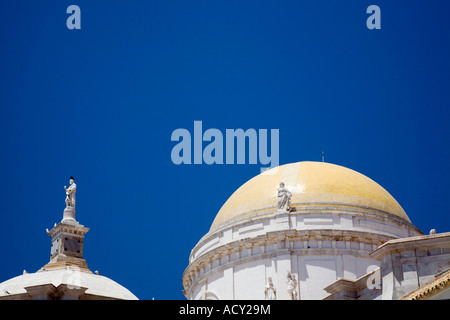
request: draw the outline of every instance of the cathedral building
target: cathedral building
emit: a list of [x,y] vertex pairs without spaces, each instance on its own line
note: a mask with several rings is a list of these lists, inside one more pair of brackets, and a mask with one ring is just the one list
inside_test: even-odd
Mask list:
[[76,185],[72,176],[69,188],[66,188],[66,205],[61,222],[55,225],[47,234],[52,237],[51,246],[50,261],[35,273],[27,273],[26,271],[21,275],[0,283],[0,300],[137,300],[136,296],[127,289],[114,281],[89,269],[86,261],[83,257],[84,236],[90,230],[75,220],[75,199]]
[[446,299],[450,299],[450,233],[436,233],[434,229],[427,235],[415,227],[401,206],[383,187],[364,175],[342,166],[321,162],[300,162],[285,165],[271,169],[251,179],[235,191],[218,212],[208,233],[201,238],[191,252],[182,280],[186,299],[310,300],[314,299],[347,300]]
[[[438,233],[433,229],[426,235],[414,225],[397,201],[381,186],[366,176],[345,167],[322,162],[298,162],[270,169],[251,179],[235,191],[218,212],[208,233],[201,238],[191,252],[188,265],[182,277],[183,291],[187,299],[198,300],[394,300],[450,299],[450,232]],[[115,281],[90,270],[83,256],[84,238],[89,229],[75,219],[75,202],[76,185],[72,176],[66,192],[66,205],[61,222],[46,232],[51,238],[50,261],[36,272],[23,274],[0,283],[0,300],[137,300],[136,296]]]

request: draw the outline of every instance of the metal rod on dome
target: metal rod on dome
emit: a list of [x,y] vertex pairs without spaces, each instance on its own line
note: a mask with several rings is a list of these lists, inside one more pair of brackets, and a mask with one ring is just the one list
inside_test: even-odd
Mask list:
[[322,149],[322,162],[324,162],[324,151]]

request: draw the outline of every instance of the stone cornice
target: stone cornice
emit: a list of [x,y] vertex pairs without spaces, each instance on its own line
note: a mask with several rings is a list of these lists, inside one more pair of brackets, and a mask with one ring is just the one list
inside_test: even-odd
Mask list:
[[[309,202],[307,203],[292,203],[291,206],[292,210],[289,214],[294,214],[315,213],[319,211],[323,211],[336,212],[354,214],[362,214],[383,220],[387,218],[393,220],[410,228],[413,228],[420,233],[423,233],[408,221],[394,214],[382,210],[364,206],[358,206],[353,204],[335,203],[331,202],[327,203],[319,202]],[[243,222],[251,221],[257,219],[269,216],[274,214],[276,210],[276,206],[269,207],[266,207],[239,214],[210,230],[205,236],[219,231],[230,226]]]
[[[269,232],[259,236],[240,239],[225,244],[206,252],[196,259],[185,269],[183,276],[183,285],[187,294],[192,290],[191,285],[197,286],[206,278],[213,273],[219,272],[231,266],[246,264],[255,260],[260,260],[269,259],[275,256],[284,254],[305,255],[337,255],[346,254],[363,257],[368,257],[372,250],[365,250],[360,244],[368,244],[378,246],[393,238],[378,234],[365,232],[342,230],[284,230]],[[294,241],[301,242],[310,243],[311,240],[317,241],[317,247],[310,247],[308,246],[300,248],[293,246]],[[349,242],[355,242],[359,244],[358,248],[351,247]],[[345,247],[338,247],[335,241],[340,241],[344,243]],[[331,246],[323,247],[324,240],[331,242]],[[266,251],[269,245],[272,245],[272,251]],[[227,256],[226,262],[221,262],[221,258]],[[258,248],[257,253],[253,253],[253,248]],[[230,257],[234,255],[234,260]]]
[[[308,203],[310,204],[296,204],[292,205],[293,209],[288,215],[289,217],[298,216],[319,215],[344,215],[358,216],[371,219],[382,222],[389,220],[406,229],[410,229],[419,234],[423,234],[419,229],[407,221],[393,214],[375,209],[338,204]],[[231,228],[237,228],[242,225],[249,223],[255,223],[259,221],[263,221],[275,218],[275,208],[264,208],[260,210],[241,214],[211,230],[200,239],[190,254],[217,235]],[[192,260],[192,256],[190,256],[190,261]]]
[[418,236],[399,239],[393,239],[388,241],[373,251],[370,255],[375,258],[380,259],[386,255],[393,251],[401,251],[413,249],[415,250],[421,246],[432,246],[436,244],[442,245],[443,242],[448,242],[450,247],[450,232],[446,232],[448,233],[444,233],[429,235]]
[[420,287],[416,289],[404,296],[398,300],[420,300],[425,299],[429,296],[449,286],[450,282],[450,270],[447,271]]

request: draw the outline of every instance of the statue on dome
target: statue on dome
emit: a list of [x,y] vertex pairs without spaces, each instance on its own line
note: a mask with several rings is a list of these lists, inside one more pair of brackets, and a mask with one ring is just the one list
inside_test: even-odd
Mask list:
[[72,175],[70,178],[70,184],[69,188],[66,188],[66,186],[64,186],[65,192],[66,190],[66,200],[65,198],[66,206],[67,208],[72,207],[70,208],[75,208],[76,198],[75,199],[76,188],[76,184],[74,183],[74,179]]
[[265,291],[264,289],[265,296],[265,300],[276,300],[276,290],[272,281],[272,277],[268,277],[268,280],[265,286]]
[[288,212],[291,210],[290,206],[292,193],[285,188],[285,184],[282,182],[280,182],[279,187],[277,190],[278,201],[277,204],[278,211],[283,212]]

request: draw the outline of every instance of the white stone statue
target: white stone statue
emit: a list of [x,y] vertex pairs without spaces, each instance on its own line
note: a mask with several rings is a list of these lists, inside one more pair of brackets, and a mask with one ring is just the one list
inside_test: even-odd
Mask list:
[[268,277],[268,280],[265,286],[265,291],[264,289],[265,296],[265,300],[276,300],[276,290],[273,284],[272,279],[271,277]]
[[67,189],[65,185],[64,188],[66,192],[66,198],[65,200],[67,209],[69,207],[75,208],[76,198],[75,199],[76,188],[76,184],[74,183],[74,179],[71,175],[70,180],[70,185]]
[[292,272],[288,271],[287,280],[287,290],[289,293],[292,301],[293,300],[297,300],[297,289],[296,291],[297,286],[297,282],[295,277],[296,276],[290,273]]
[[278,201],[277,203],[278,211],[284,212],[288,212],[291,210],[290,206],[292,193],[285,188],[285,184],[282,182],[280,182],[279,187],[277,190]]

